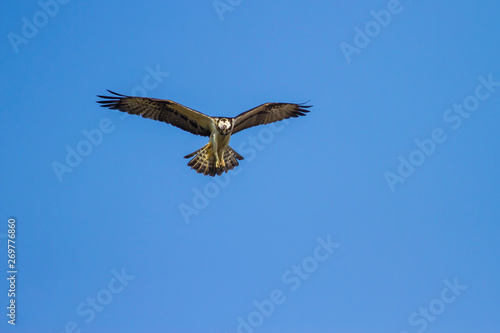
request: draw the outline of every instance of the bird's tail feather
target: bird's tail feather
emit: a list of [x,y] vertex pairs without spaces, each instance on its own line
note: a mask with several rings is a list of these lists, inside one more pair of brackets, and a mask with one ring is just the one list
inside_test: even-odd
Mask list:
[[190,154],[185,156],[184,158],[190,158],[194,156],[194,158],[190,160],[188,164],[191,168],[196,170],[196,172],[211,176],[220,175],[224,172],[227,172],[235,167],[239,165],[238,159],[239,160],[245,159],[228,145],[223,152],[223,157],[224,163],[218,166],[216,164],[216,157],[211,143],[209,143],[204,146],[196,151]]

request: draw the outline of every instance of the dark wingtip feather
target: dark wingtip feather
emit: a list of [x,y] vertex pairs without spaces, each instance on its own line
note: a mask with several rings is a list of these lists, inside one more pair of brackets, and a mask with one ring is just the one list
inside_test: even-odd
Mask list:
[[101,107],[104,107],[112,109],[118,109],[118,104],[121,99],[129,97],[125,95],[114,92],[108,89],[107,90],[108,92],[114,95],[114,96],[97,95],[97,97],[103,99],[95,101],[100,104]]
[[123,98],[130,97],[130,96],[125,95],[114,92],[108,89],[107,90],[107,91],[116,96],[109,96],[101,95],[97,95],[98,98],[107,99],[102,101],[96,101],[99,103],[114,102]]
[[297,104],[301,110],[303,108],[306,109],[310,108],[314,105],[307,105],[310,101],[309,99],[309,101],[302,103]]
[[309,101],[302,103],[297,104],[298,108],[296,112],[299,116],[305,116],[307,112],[308,114],[310,111],[311,110],[307,110],[313,106],[314,105],[305,105],[311,101],[309,99]]
[[304,105],[310,101],[308,101],[304,103],[297,104],[298,107],[296,111],[295,110],[295,115],[298,116],[304,116],[311,111],[309,110],[307,110],[313,106],[311,105]]
[[108,92],[117,96],[126,97],[131,97],[129,96],[117,93],[108,89],[107,90]]

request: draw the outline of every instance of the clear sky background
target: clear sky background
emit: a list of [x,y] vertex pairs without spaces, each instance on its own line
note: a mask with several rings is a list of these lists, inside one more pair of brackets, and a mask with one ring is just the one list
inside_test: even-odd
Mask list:
[[[409,332],[499,332],[500,297],[500,180],[499,176],[500,108],[500,4],[496,1],[334,1],[218,1],[183,1],[116,2],[45,0],[6,3],[1,19],[0,132],[0,226],[1,272],[0,293],[0,329],[5,332]],[[183,157],[208,141],[166,124],[99,107],[95,100],[108,89],[122,93],[170,99],[211,115],[234,116],[264,102],[306,102],[315,105],[306,117],[246,130],[232,137],[230,145],[246,158],[238,168],[216,179],[193,172]],[[15,216],[17,228],[16,328],[7,323],[7,219]]]

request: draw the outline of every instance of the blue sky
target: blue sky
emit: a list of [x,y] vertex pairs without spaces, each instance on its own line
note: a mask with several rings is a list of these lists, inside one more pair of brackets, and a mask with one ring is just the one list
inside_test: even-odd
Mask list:
[[[498,2],[494,1],[315,1],[124,1],[116,3],[45,0],[9,3],[1,21],[0,144],[2,155],[0,189],[2,276],[7,276],[7,219],[16,219],[16,328],[7,322],[8,280],[0,282],[2,331],[33,332],[433,332],[498,332],[500,229],[499,188],[500,94]],[[216,179],[196,174],[182,157],[206,144],[206,140],[165,124],[98,107],[96,97],[107,89],[126,94],[170,99],[211,115],[234,116],[264,102],[309,102],[314,105],[307,117],[246,130],[232,137],[230,145],[246,158],[236,169]]]

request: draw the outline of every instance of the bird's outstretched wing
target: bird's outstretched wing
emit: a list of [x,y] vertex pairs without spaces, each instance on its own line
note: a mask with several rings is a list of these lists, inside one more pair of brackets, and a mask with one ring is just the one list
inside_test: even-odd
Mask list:
[[232,134],[236,133],[242,130],[255,126],[279,121],[293,117],[305,116],[305,114],[310,111],[306,109],[311,107],[311,105],[283,103],[266,103],[243,113],[234,118],[234,124]]
[[209,136],[211,132],[210,127],[212,121],[211,117],[170,100],[165,100],[152,98],[134,97],[123,95],[109,90],[107,91],[115,96],[105,96],[97,95],[104,100],[97,101],[103,107],[107,107],[111,109],[116,109],[130,114],[141,115],[142,117],[165,122],[196,135]]

